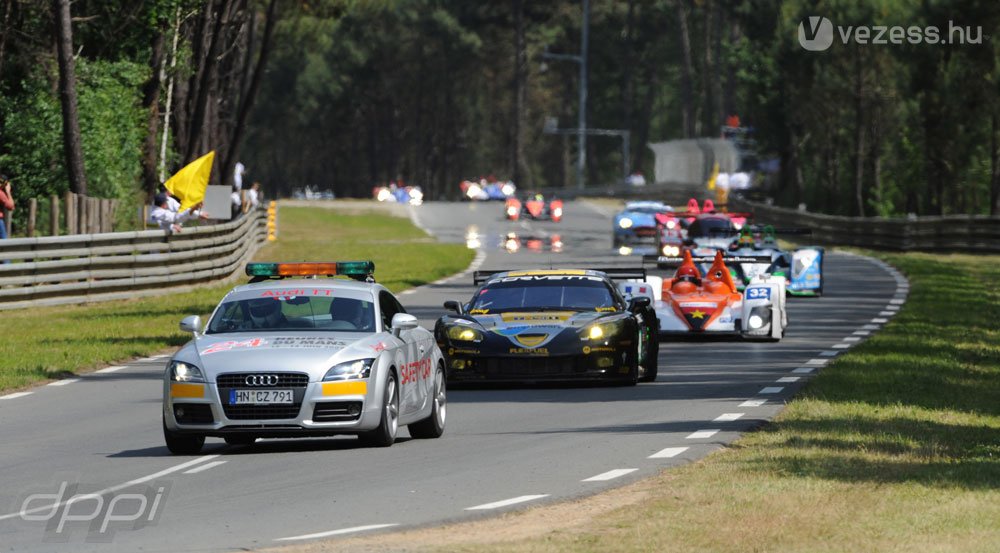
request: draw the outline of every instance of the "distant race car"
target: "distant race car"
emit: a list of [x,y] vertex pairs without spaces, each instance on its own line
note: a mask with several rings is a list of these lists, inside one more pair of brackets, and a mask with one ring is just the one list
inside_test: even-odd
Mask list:
[[476,271],[473,283],[480,285],[469,302],[447,301],[444,306],[454,313],[439,318],[435,326],[435,337],[445,356],[450,382],[509,381],[522,382],[563,381],[599,381],[630,385],[655,379],[658,371],[658,323],[650,303],[651,287],[646,286],[647,294],[621,294],[621,288],[645,286],[634,282],[622,282],[617,287],[611,279],[643,281],[646,270],[640,269],[573,270]]
[[422,189],[418,186],[377,186],[373,188],[373,195],[374,199],[380,202],[395,202],[413,205],[421,205],[423,202],[423,194]]
[[625,208],[613,217],[613,245],[617,248],[624,245],[632,245],[640,243],[656,243],[658,229],[656,213],[673,212],[673,208],[659,201],[636,201],[626,203]]
[[[446,409],[446,376],[444,360],[432,334],[418,324],[387,289],[371,280],[375,264],[368,261],[325,263],[249,263],[246,268],[251,283],[234,287],[220,302],[203,328],[200,316],[190,316],[181,321],[180,327],[194,335],[170,360],[164,375],[162,412],[164,439],[172,454],[195,455],[203,446],[206,436],[222,437],[229,444],[250,444],[260,437],[292,437],[355,434],[368,446],[389,446],[395,441],[399,425],[408,425],[411,437],[436,438],[444,432]],[[354,280],[314,278],[344,274]]]
[[562,200],[556,199],[547,199],[541,194],[534,194],[527,197],[522,201],[514,197],[506,199],[504,210],[504,214],[507,219],[515,221],[523,217],[538,220],[550,220],[554,222],[560,222],[563,216],[563,204]]
[[759,274],[767,274],[784,277],[788,294],[796,296],[820,296],[823,291],[823,264],[825,249],[818,246],[806,246],[784,251],[777,242],[776,234],[810,234],[809,229],[791,228],[776,228],[770,225],[762,226],[746,226],[741,229],[738,239],[729,247],[729,254],[740,256],[770,256],[770,263],[746,263],[729,266],[734,269],[734,276],[745,284],[749,282]]
[[515,196],[517,190],[515,184],[510,181],[489,181],[484,178],[477,181],[471,181],[467,180],[460,183],[460,188],[462,193],[461,200],[486,201],[495,200],[502,201]]
[[[708,258],[693,257],[688,250],[680,257],[647,256],[643,260],[652,261],[661,267],[679,266],[673,276],[662,280],[658,297],[654,297],[654,306],[660,326],[661,335],[668,334],[695,336],[702,335],[732,335],[751,339],[780,340],[787,326],[787,316],[785,308],[785,278],[761,275],[753,279],[742,293],[737,288],[720,250]],[[728,260],[732,263],[767,261],[767,257],[734,257]],[[697,268],[696,263],[711,262],[711,266],[704,274]],[[646,280],[655,286],[657,277],[649,276]]]

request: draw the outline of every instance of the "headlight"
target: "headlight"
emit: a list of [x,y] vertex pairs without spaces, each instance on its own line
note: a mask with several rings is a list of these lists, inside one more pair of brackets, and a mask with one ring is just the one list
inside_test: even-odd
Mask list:
[[619,255],[626,256],[631,254],[633,250],[631,247],[624,245],[620,247],[618,251]]
[[371,368],[375,360],[374,358],[365,358],[339,364],[329,369],[323,378],[323,381],[368,378],[370,375]]
[[619,224],[620,228],[626,229],[629,228],[633,225],[633,221],[628,217],[624,217],[619,220]]
[[666,227],[669,229],[674,229],[676,226],[676,222],[673,220],[669,220],[668,222],[667,220]]
[[757,315],[751,315],[748,320],[749,328],[756,330],[762,327],[764,323],[763,319]]
[[507,209],[507,213],[509,216],[513,216],[517,214],[518,211],[516,207],[510,205]]
[[182,382],[205,382],[204,377],[200,369],[193,365],[177,361],[172,361],[168,369],[171,381]]
[[553,210],[553,215],[557,217],[561,217],[562,213],[562,208],[556,208],[554,209]]
[[680,250],[678,246],[665,245],[662,249],[663,255],[669,257],[675,257],[680,255]]
[[453,326],[448,329],[448,338],[453,341],[476,342],[480,342],[483,336],[481,332],[473,328],[464,326]]
[[581,339],[585,340],[600,341],[609,339],[615,336],[621,328],[620,322],[611,322],[609,323],[595,324],[584,328],[581,332]]

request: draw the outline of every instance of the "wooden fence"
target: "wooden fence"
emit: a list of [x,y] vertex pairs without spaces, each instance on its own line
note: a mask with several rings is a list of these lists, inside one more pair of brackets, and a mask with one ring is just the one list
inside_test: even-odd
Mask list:
[[[117,199],[95,198],[76,194],[67,191],[61,199],[57,194],[46,198],[30,198],[26,205],[27,217],[24,228],[16,229],[18,234],[30,237],[41,235],[53,236],[79,234],[108,233],[113,231],[116,211],[119,203]],[[5,213],[4,220],[8,225],[8,235],[10,235],[10,213]],[[18,209],[26,209],[23,205]]]
[[33,306],[91,302],[175,292],[178,288],[230,277],[237,273],[267,237],[267,211],[261,208],[233,221],[215,225],[185,227],[181,233],[172,235],[162,230],[86,234],[0,240],[0,310]]
[[812,235],[807,240],[828,244],[853,246],[887,250],[908,251],[995,253],[1000,252],[1000,218],[980,215],[957,215],[898,218],[832,216],[788,209],[740,199],[730,199],[730,211],[749,211],[755,214],[755,222],[786,226],[806,227],[812,229]]

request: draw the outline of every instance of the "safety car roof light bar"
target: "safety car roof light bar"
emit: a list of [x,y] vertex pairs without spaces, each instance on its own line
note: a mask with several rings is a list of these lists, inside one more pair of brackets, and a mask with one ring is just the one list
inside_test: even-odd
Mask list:
[[246,264],[245,273],[252,278],[251,283],[271,278],[304,277],[327,276],[345,276],[360,281],[374,281],[373,277],[375,266],[372,261],[342,261],[338,262],[317,262],[283,263],[253,262]]

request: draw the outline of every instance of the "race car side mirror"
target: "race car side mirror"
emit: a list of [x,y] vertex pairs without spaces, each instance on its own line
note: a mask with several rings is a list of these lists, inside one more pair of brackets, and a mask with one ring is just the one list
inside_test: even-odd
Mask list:
[[180,330],[194,334],[197,338],[200,329],[202,325],[200,316],[196,315],[192,315],[187,317],[186,317],[180,322],[179,326]]
[[629,303],[630,307],[630,310],[636,310],[644,308],[649,307],[651,303],[650,298],[646,296],[639,296],[631,299]]
[[448,300],[443,303],[444,308],[453,311],[459,315],[463,315],[464,311],[461,304],[457,301],[453,300]]

